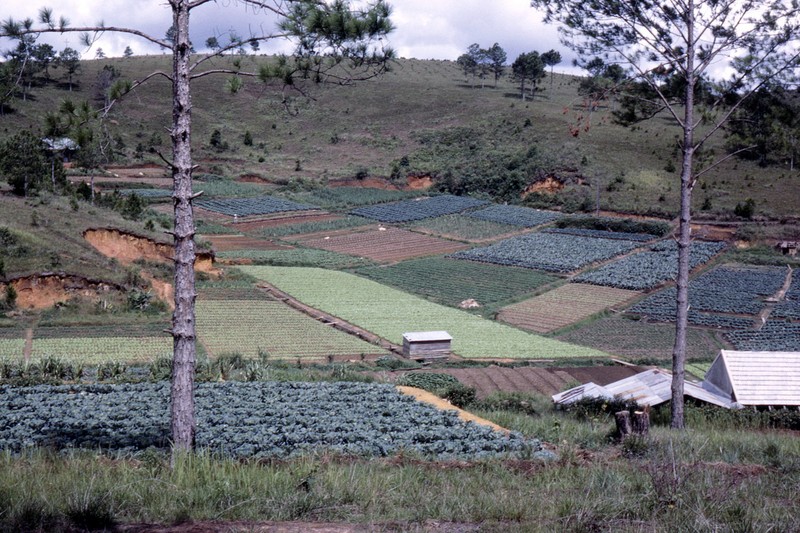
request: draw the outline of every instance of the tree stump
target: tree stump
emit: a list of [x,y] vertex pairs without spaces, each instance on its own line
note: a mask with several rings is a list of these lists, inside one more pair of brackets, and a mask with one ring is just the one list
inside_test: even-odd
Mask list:
[[615,413],[615,418],[617,430],[620,440],[624,440],[631,435],[639,435],[646,436],[649,432],[649,413],[647,410],[641,411],[635,411],[632,417],[630,412],[626,410]]
[[632,432],[632,426],[630,412],[626,410],[615,413],[615,418],[617,430],[620,440],[626,439]]
[[649,431],[649,414],[646,410],[644,411],[635,411],[633,415],[632,426],[633,434],[638,435],[648,435]]

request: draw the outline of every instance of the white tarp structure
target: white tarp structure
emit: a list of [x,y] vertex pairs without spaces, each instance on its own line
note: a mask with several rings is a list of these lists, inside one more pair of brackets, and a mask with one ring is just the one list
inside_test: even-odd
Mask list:
[[[672,376],[670,372],[662,369],[650,369],[630,377],[602,386],[591,383],[582,385],[552,396],[556,404],[567,405],[585,398],[603,398],[635,401],[639,406],[655,406],[671,400],[671,386]],[[686,381],[684,385],[684,395],[704,402],[728,408],[738,408],[742,406],[713,390],[707,390],[697,383]]]

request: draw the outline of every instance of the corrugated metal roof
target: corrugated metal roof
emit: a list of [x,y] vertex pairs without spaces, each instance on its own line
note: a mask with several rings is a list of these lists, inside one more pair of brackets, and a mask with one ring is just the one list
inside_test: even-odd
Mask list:
[[426,331],[424,332],[407,332],[403,334],[403,338],[411,342],[447,341],[452,340],[452,338],[447,331]]
[[[603,387],[590,383],[553,395],[554,402],[561,404],[569,404],[584,398],[604,397],[635,401],[641,406],[654,406],[671,400],[671,387],[672,375],[667,371],[660,369],[651,369],[624,379],[608,384]],[[684,384],[684,394],[699,400],[719,406],[731,408],[738,406],[726,398],[703,388],[698,384],[686,380]]]
[[714,385],[724,388],[723,383],[714,383],[719,377],[718,371],[724,370],[729,380],[735,400],[742,405],[800,406],[800,352],[778,352],[722,350],[707,373],[706,378]]

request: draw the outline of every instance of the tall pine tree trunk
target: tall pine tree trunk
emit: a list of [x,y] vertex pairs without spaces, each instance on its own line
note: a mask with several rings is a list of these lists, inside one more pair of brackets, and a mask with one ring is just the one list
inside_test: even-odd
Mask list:
[[[694,93],[696,82],[694,70],[695,46],[690,45],[686,53],[686,71],[685,108],[683,122],[683,135],[679,227],[678,244],[678,268],[676,280],[677,295],[676,332],[672,358],[671,415],[671,427],[677,429],[684,428],[684,387],[689,304],[688,294],[691,236],[691,200],[694,183],[693,168],[694,142]],[[687,43],[694,43],[694,0],[689,0],[687,7]]]
[[195,352],[195,284],[194,265],[195,259],[194,226],[192,206],[191,102],[190,89],[189,0],[172,0],[172,4],[175,33],[175,43],[173,47],[173,125],[171,133],[173,148],[172,173],[173,177],[175,271],[174,309],[172,329],[174,348],[171,388],[171,433],[174,451],[187,451],[193,449],[195,434],[194,398]]

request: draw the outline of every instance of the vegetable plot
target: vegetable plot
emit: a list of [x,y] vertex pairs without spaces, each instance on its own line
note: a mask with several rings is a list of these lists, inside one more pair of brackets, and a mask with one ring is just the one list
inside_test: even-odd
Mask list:
[[[533,451],[540,449],[539,441],[524,439],[517,434],[496,432],[487,427],[461,421],[454,411],[441,411],[401,394],[390,385],[353,383],[229,383],[198,383],[196,391],[197,447],[237,458],[284,457],[322,450],[361,455],[384,456],[407,450],[439,458],[464,457],[478,458],[522,450]],[[74,447],[128,453],[141,451],[150,447],[167,448],[169,434],[169,383],[111,385],[0,387],[0,448],[17,452],[32,446],[45,446],[60,449]]]
[[530,228],[551,222],[563,217],[562,213],[540,210],[521,206],[503,205],[493,205],[467,214],[467,216],[479,219],[515,226]]
[[452,349],[456,354],[469,358],[483,357],[492,358],[520,358],[543,359],[578,357],[582,358],[607,357],[606,353],[537,336],[460,310],[438,305],[409,294],[354,275],[336,271],[306,268],[242,266],[237,268],[248,274],[271,283],[307,304],[348,321],[396,344],[402,344],[402,333],[412,331],[432,331],[445,330],[453,336]]
[[355,209],[350,212],[352,214],[389,223],[396,223],[407,222],[445,215],[457,213],[479,206],[488,204],[488,201],[467,197],[448,195],[437,196],[406,201],[368,206]]
[[[677,247],[674,241],[663,241],[655,244],[648,250],[637,253],[605,265],[591,272],[585,272],[577,276],[574,281],[584,283],[634,290],[645,290],[653,288],[669,280],[675,280],[677,273]],[[707,262],[725,247],[724,243],[697,241],[692,243],[690,251],[690,270]]]
[[549,233],[534,233],[510,238],[488,246],[457,252],[451,256],[456,258],[537,269],[551,272],[566,273],[574,271],[594,262],[608,259],[636,248],[639,244],[629,241]]
[[214,356],[236,353],[249,358],[257,358],[260,352],[267,351],[273,358],[300,358],[323,359],[329,356],[387,355],[388,351],[324,324],[276,300],[264,298],[260,299],[198,300],[196,305],[198,336],[207,350]]
[[768,320],[760,330],[747,330],[727,332],[725,336],[738,350],[751,351],[800,351],[800,323],[790,322],[779,320]]
[[230,216],[237,215],[241,217],[260,215],[291,211],[298,211],[319,209],[312,205],[298,203],[283,199],[270,196],[263,196],[254,198],[241,198],[210,200],[201,200],[194,203],[195,206],[215,212]]
[[[745,267],[723,266],[705,273],[690,282],[689,289],[689,301],[690,305],[689,320],[691,324],[713,327],[740,329],[748,329],[752,326],[754,317],[763,309],[765,298],[774,294],[783,286],[787,270],[779,267]],[[630,308],[629,312],[660,321],[674,321],[676,310],[676,288],[668,288],[649,297]]]
[[474,298],[480,306],[490,306],[519,297],[557,279],[549,275],[527,269],[461,261],[438,257],[407,261],[383,267],[360,268],[357,273],[379,282],[455,307],[465,300]]

